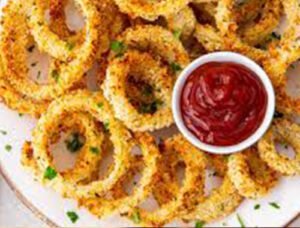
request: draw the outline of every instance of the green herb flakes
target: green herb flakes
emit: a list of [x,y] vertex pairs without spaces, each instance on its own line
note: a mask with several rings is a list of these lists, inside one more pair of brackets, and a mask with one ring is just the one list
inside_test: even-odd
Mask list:
[[83,140],[79,133],[74,133],[68,138],[70,139],[65,140],[65,144],[67,148],[70,152],[74,153],[80,150],[84,144]]
[[195,228],[200,228],[204,227],[205,223],[206,222],[202,221],[198,220],[200,221],[196,221],[195,226]]
[[50,180],[54,179],[57,175],[57,172],[52,167],[48,166],[45,171],[44,174],[44,178]]
[[240,227],[245,228],[246,227],[244,222],[240,215],[238,213],[237,215],[237,219],[240,225]]
[[12,150],[12,146],[8,144],[6,146],[5,144],[5,149],[8,153],[9,152]]
[[79,218],[79,217],[76,212],[72,211],[69,211],[66,213],[69,218],[70,219],[72,223],[76,223],[76,222]]

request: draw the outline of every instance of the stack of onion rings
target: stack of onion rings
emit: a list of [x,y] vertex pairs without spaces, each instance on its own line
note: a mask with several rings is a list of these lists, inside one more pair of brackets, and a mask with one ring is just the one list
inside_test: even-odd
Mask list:
[[[84,18],[85,26],[78,31],[73,31],[68,27],[66,7],[69,0],[31,0],[24,2],[20,0],[11,0],[3,10],[0,44],[0,97],[10,108],[39,118],[31,141],[24,144],[21,163],[33,172],[36,180],[67,197],[77,200],[80,206],[87,208],[90,212],[101,218],[117,213],[134,220],[138,225],[151,226],[162,226],[176,219],[186,221],[199,220],[209,222],[225,217],[234,211],[245,198],[257,199],[264,196],[276,185],[279,175],[300,175],[299,150],[300,126],[292,122],[290,114],[300,113],[300,100],[289,97],[285,90],[287,81],[285,77],[288,67],[300,57],[300,52],[297,28],[300,22],[300,7],[297,0],[250,0],[240,3],[230,0],[164,0],[157,2],[145,0],[75,0],[75,5]],[[235,51],[246,55],[262,65],[275,86],[278,109],[282,113],[259,142],[247,150],[230,156],[208,155],[192,146],[180,134],[164,139],[157,146],[150,132],[172,126],[171,95],[174,83],[182,70],[195,58],[205,53],[220,50]],[[70,134],[74,132],[83,137],[85,141],[78,148],[76,161],[74,167],[59,171],[50,146],[61,141],[61,133]],[[50,58],[49,77],[48,84],[39,84],[29,78],[28,51],[33,45]],[[205,172],[211,168],[215,170],[214,175],[223,179],[223,184],[205,196]],[[295,158],[289,158],[277,152],[276,144],[278,140],[283,140],[292,145],[295,152]],[[100,91],[89,91],[85,76],[94,65]],[[152,212],[139,206],[151,196],[158,202],[158,208]],[[107,154],[112,154],[114,160],[105,173],[101,173],[100,163],[105,162]],[[284,13],[287,19],[287,28],[281,36],[275,32]],[[141,179],[134,186],[130,193],[125,187],[140,175]],[[186,174],[179,180],[177,174],[178,168]],[[133,154],[132,149],[140,147],[141,154]],[[49,9],[49,22],[45,16]]]

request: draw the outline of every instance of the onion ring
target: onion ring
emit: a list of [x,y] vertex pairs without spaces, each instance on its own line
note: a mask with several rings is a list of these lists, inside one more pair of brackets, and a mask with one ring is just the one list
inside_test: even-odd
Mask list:
[[[84,53],[70,62],[64,63],[55,61],[51,64],[48,78],[52,78],[52,83],[45,85],[40,85],[28,79],[27,76],[28,69],[26,65],[27,47],[29,40],[28,34],[29,30],[26,23],[26,17],[23,11],[24,7],[19,0],[14,1],[5,8],[2,22],[3,28],[0,45],[0,48],[2,52],[2,59],[5,75],[10,77],[4,80],[9,80],[12,87],[20,93],[38,102],[42,102],[51,100],[55,97],[60,95],[71,88],[82,79],[84,73],[91,65],[94,58],[94,50],[93,45],[85,50],[85,53],[89,55],[87,57]],[[16,57],[15,53],[19,55]]]
[[[140,53],[136,51],[128,51],[123,57],[114,59],[108,66],[106,78],[103,85],[104,94],[111,103],[113,107],[116,117],[124,122],[125,125],[129,128],[136,131],[145,131],[149,130],[151,131],[165,127],[170,126],[173,122],[171,107],[172,79],[170,75],[168,75],[166,68],[162,68],[159,63],[152,58],[149,54],[144,53]],[[156,98],[160,103],[156,102],[154,113],[146,113],[148,112],[141,113],[134,107],[126,96],[126,92],[125,88],[126,84],[126,80],[129,76],[131,75],[150,84],[154,88],[154,94]]]
[[67,112],[74,112],[84,110],[92,115],[96,120],[100,121],[106,125],[109,124],[109,130],[111,134],[111,139],[114,145],[114,155],[115,161],[113,170],[111,171],[106,179],[93,181],[85,185],[73,184],[66,180],[64,178],[61,174],[57,174],[56,178],[49,180],[44,178],[42,183],[52,186],[55,190],[60,192],[66,196],[75,198],[93,196],[97,194],[101,195],[106,191],[112,188],[121,176],[125,174],[128,169],[128,165],[130,157],[130,153],[132,142],[132,135],[124,128],[122,124],[115,120],[110,107],[103,97],[101,93],[92,94],[86,91],[77,91],[76,93],[70,94],[60,98],[52,103],[49,107],[47,112],[40,118],[36,127],[33,132],[33,138],[32,145],[34,158],[36,159],[39,169],[44,171],[49,167],[53,167],[53,163],[51,158],[47,152],[48,136],[52,134],[58,124],[62,121],[61,116]]
[[256,148],[252,147],[242,152],[229,156],[228,167],[228,174],[235,187],[236,187],[241,195],[248,198],[258,198],[263,196],[267,194],[272,187],[277,183],[278,177],[277,173],[273,170],[268,167],[266,163],[261,160],[258,156]]
[[45,20],[45,13],[44,0],[31,0],[34,2],[30,3],[30,9],[27,15],[29,21],[29,25],[31,29],[31,34],[32,34],[40,49],[48,53],[53,57],[57,59],[65,61],[78,55],[86,52],[84,51],[97,42],[98,34],[104,33],[105,27],[100,33],[96,30],[99,29],[99,19],[101,15],[99,15],[97,10],[90,0],[76,0],[76,2],[81,8],[85,18],[86,18],[86,38],[84,42],[80,47],[76,47],[76,43],[71,49],[69,43],[59,38],[60,37],[51,31]]
[[[139,213],[142,225],[161,226],[169,222],[176,217],[180,217],[186,214],[195,207],[195,205],[204,195],[204,170],[206,166],[206,159],[203,153],[189,143],[181,135],[177,135],[164,142],[164,147],[165,154],[162,156],[170,156],[169,153],[176,153],[184,163],[186,167],[185,176],[182,185],[172,200],[164,204],[161,204],[159,209],[149,212],[140,208],[136,208],[128,214],[129,218],[133,213]],[[164,184],[170,178],[164,173],[158,177],[158,178],[154,184],[155,189],[158,184]],[[171,164],[164,164],[167,166],[173,166],[173,170],[178,161]],[[173,173],[169,175],[175,175]]]
[[[147,25],[141,25],[133,28],[127,29],[117,40],[123,44],[129,49],[136,49],[140,51],[153,53],[153,55],[159,57],[171,66],[174,64],[178,65],[182,69],[190,63],[188,54],[179,40],[175,38],[173,34],[169,31],[159,26]],[[180,70],[173,71],[172,71],[174,75],[175,73],[175,77],[182,71]],[[116,56],[116,54],[113,55]]]
[[[211,192],[203,201],[196,205],[196,208],[192,212],[182,218],[185,220],[199,220],[205,222],[210,222],[216,219],[219,219],[228,215],[238,207],[244,198],[239,194],[231,181],[227,172],[226,172],[221,186]],[[210,164],[214,165],[214,161]]]
[[[158,160],[160,156],[159,150],[155,144],[154,138],[148,134],[142,133],[135,133],[136,144],[140,146],[143,156],[142,160],[145,166],[141,172],[141,179],[138,186],[133,188],[133,193],[128,195],[124,193],[120,194],[120,197],[116,197],[112,199],[109,199],[102,197],[84,198],[80,200],[79,204],[89,209],[92,213],[101,218],[106,216],[110,214],[115,211],[117,211],[120,213],[124,213],[136,206],[150,194],[152,188],[153,182],[158,171]],[[115,188],[123,188],[117,184],[112,191],[119,191]],[[133,169],[137,164],[132,164]],[[133,159],[132,163],[138,162]],[[128,177],[127,173],[126,178],[130,177],[130,172]]]
[[[259,154],[262,160],[263,160],[273,169],[279,172],[284,175],[300,175],[300,146],[299,142],[298,137],[300,133],[300,128],[298,125],[287,120],[282,120],[276,122],[271,128],[259,142],[258,147]],[[276,150],[275,145],[276,139],[283,139],[293,147],[296,155],[294,159],[290,159],[284,155],[279,154]]]

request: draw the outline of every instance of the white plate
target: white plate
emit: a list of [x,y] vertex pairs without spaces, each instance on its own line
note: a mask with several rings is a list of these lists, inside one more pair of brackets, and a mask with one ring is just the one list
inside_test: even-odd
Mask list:
[[[31,138],[31,131],[37,121],[27,116],[21,116],[17,113],[9,109],[4,105],[0,103],[0,130],[6,131],[7,135],[0,134],[0,170],[8,181],[11,187],[16,191],[18,196],[32,209],[51,225],[56,225],[66,227],[115,227],[134,226],[131,222],[117,215],[115,215],[105,220],[101,220],[92,215],[87,210],[77,207],[76,201],[64,199],[58,194],[52,190],[44,187],[34,181],[30,173],[24,170],[20,163],[20,153],[23,142]],[[259,200],[245,200],[233,214],[225,219],[212,224],[207,224],[207,226],[217,226],[240,227],[237,217],[238,214],[243,220],[246,226],[273,227],[285,226],[289,222],[300,212],[300,197],[299,193],[300,185],[300,177],[289,177],[281,179],[279,184],[265,197]],[[65,213],[70,210],[78,212],[79,220],[73,225]],[[275,201],[280,207],[280,209],[276,209],[268,204]],[[183,224],[179,222],[172,222],[169,226],[182,226]],[[11,145],[12,149],[9,153],[5,149],[5,145]],[[260,209],[255,211],[254,207],[256,204],[260,204]],[[297,68],[293,74],[300,73]],[[294,87],[298,83],[289,83]],[[2,6],[5,2],[0,0]]]

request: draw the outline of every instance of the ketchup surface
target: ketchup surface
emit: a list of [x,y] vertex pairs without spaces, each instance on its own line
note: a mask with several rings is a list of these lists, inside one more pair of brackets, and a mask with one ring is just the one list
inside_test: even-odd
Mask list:
[[267,94],[263,84],[257,75],[249,69],[239,64],[228,62],[211,62],[202,65],[192,72],[183,88],[181,96],[181,111],[183,120],[187,128],[200,140],[205,143],[218,146],[228,146],[237,144],[243,141],[252,135],[259,127],[264,119],[267,103]]

